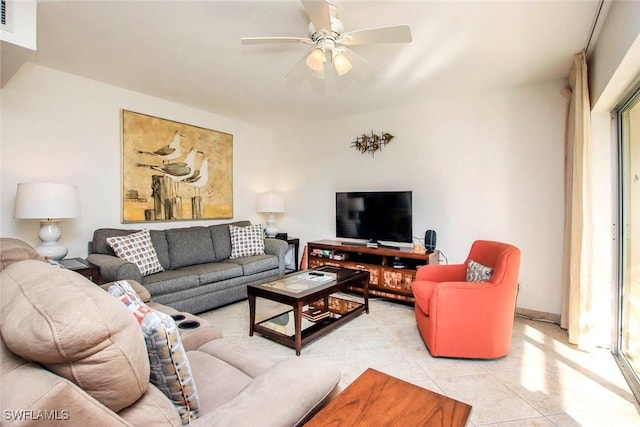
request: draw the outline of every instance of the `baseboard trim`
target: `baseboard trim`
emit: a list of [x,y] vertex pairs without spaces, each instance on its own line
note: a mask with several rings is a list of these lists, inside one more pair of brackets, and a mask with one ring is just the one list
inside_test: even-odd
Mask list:
[[516,307],[516,314],[525,317],[533,319],[551,322],[560,325],[561,315],[559,314],[539,311],[522,308]]

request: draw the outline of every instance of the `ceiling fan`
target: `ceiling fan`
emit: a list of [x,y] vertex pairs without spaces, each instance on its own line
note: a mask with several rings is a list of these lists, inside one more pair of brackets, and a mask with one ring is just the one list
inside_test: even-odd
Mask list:
[[338,18],[338,8],[334,5],[325,0],[301,0],[304,8],[310,20],[308,28],[310,37],[250,37],[241,39],[241,44],[290,43],[314,46],[287,74],[287,78],[294,72],[306,66],[313,77],[324,79],[327,58],[331,61],[337,74],[341,76],[349,72],[354,65],[360,68],[371,68],[370,64],[347,46],[380,43],[407,43],[412,41],[410,25],[401,25],[363,29],[354,31],[344,32],[343,24]]

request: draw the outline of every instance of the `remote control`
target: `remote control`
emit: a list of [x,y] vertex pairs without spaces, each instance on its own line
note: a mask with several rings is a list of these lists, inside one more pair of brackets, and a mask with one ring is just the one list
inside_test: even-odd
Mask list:
[[311,275],[316,276],[322,276],[325,274],[321,273],[312,271],[313,272],[308,273]]

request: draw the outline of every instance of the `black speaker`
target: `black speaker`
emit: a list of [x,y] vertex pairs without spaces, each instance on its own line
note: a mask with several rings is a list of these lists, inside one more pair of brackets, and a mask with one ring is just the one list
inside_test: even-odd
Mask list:
[[436,231],[432,230],[427,230],[425,234],[424,244],[427,251],[434,251],[436,248]]

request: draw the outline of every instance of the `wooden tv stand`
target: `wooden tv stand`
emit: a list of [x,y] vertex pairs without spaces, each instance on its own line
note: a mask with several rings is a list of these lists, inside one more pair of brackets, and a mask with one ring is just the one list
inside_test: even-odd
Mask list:
[[[424,254],[414,253],[412,248],[391,248],[382,246],[377,248],[373,248],[362,245],[332,240],[323,240],[308,243],[308,268],[315,268],[326,265],[352,269],[370,271],[369,294],[406,302],[414,302],[411,285],[415,277],[417,268],[423,265],[439,263],[439,252],[435,251]],[[351,286],[351,290],[359,291],[362,289]]]

